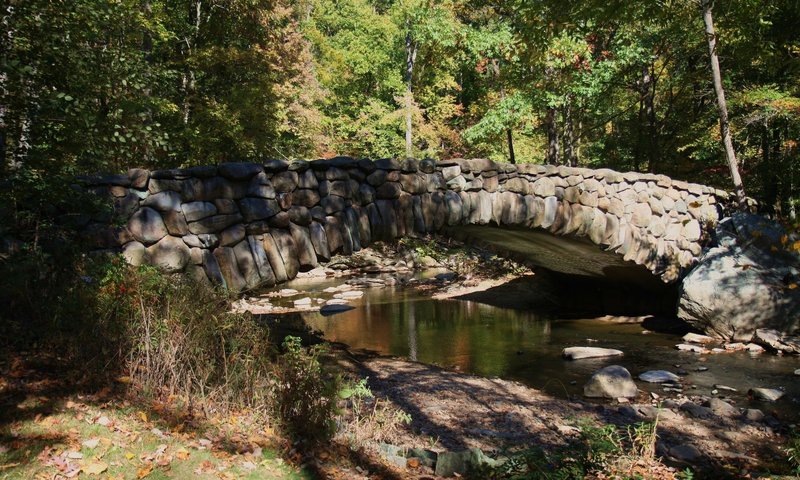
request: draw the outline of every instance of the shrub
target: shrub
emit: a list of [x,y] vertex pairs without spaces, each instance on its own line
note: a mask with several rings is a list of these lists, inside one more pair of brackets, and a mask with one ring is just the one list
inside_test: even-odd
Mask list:
[[349,444],[350,448],[355,450],[365,446],[369,443],[385,442],[392,443],[401,425],[411,423],[411,416],[393,405],[386,399],[376,398],[367,385],[367,379],[365,378],[346,386],[339,391],[338,397],[348,403],[349,408],[346,415],[341,420],[338,434]]
[[300,337],[287,336],[282,344],[283,354],[279,356],[273,368],[274,381],[273,390],[273,412],[287,433],[296,437],[317,441],[329,439],[334,433],[336,426],[335,422],[336,408],[335,396],[338,389],[338,379],[326,377],[318,358],[323,352],[323,347],[315,346],[307,350],[302,347]]
[[2,325],[8,345],[20,351],[32,348],[57,352],[88,380],[106,381],[111,377],[126,376],[137,391],[149,396],[172,394],[191,398],[201,404],[224,409],[232,407],[265,407],[268,400],[271,352],[266,329],[246,315],[230,313],[230,302],[225,294],[206,285],[196,283],[183,276],[167,276],[150,267],[131,267],[119,256],[89,257],[78,255],[60,258],[25,252],[0,264],[0,278],[4,278],[0,298],[5,318]]
[[794,474],[800,476],[800,433],[797,431],[793,431],[789,439],[785,448],[785,452],[790,465]]
[[152,267],[124,267],[107,269],[100,283],[97,308],[98,312],[97,329],[117,339],[120,359],[133,383],[147,394],[183,395],[219,407],[266,407],[270,368],[270,348],[266,328],[255,323],[249,315],[231,313],[229,301],[225,294],[206,285],[194,282],[184,276],[166,276]]
[[615,478],[625,479],[652,478],[666,479],[677,477],[655,458],[655,448],[657,421],[638,423],[621,429],[614,425],[597,426],[587,421],[583,420],[578,422],[580,434],[579,440],[553,449],[531,448],[510,455],[508,460],[496,467],[487,467],[480,471],[473,472],[475,478],[510,479],[540,479],[559,480],[593,478]]

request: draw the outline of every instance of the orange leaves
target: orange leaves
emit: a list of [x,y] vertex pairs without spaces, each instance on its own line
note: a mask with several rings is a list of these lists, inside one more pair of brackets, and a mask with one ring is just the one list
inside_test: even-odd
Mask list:
[[178,460],[187,460],[190,456],[191,455],[189,451],[185,448],[181,447],[176,451],[175,456]]
[[137,479],[141,480],[151,474],[153,470],[153,466],[152,464],[148,464],[137,470]]

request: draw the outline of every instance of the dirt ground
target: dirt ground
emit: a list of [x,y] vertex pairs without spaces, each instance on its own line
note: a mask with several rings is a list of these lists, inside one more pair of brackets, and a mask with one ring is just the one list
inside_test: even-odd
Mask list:
[[[515,448],[534,446],[552,448],[578,438],[576,423],[580,419],[601,423],[611,423],[622,426],[658,418],[658,437],[656,452],[669,464],[679,468],[690,466],[704,475],[698,478],[747,478],[751,472],[772,470],[786,458],[780,447],[785,438],[777,432],[782,428],[771,420],[749,421],[734,417],[714,414],[704,410],[697,416],[676,404],[660,406],[645,393],[628,403],[609,402],[605,404],[591,403],[579,399],[554,397],[516,382],[473,376],[396,358],[344,355],[340,363],[348,370],[361,377],[369,377],[369,385],[375,395],[388,397],[392,403],[411,415],[412,423],[399,434],[395,442],[402,447],[457,451],[476,447],[496,456]],[[697,454],[696,458],[686,459],[686,449]]]

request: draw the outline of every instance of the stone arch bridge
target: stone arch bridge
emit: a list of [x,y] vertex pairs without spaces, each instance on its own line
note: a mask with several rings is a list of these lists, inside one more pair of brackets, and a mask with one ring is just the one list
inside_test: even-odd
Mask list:
[[[95,249],[119,249],[132,264],[150,263],[170,272],[184,271],[236,291],[284,282],[338,253],[350,254],[374,242],[434,232],[481,239],[481,232],[489,232],[488,241],[515,238],[517,253],[525,253],[536,239],[563,240],[583,252],[588,262],[595,256],[612,260],[603,265],[639,269],[666,283],[674,283],[693,265],[728,207],[729,193],[709,187],[674,180],[662,175],[525,164],[499,164],[483,159],[453,159],[440,162],[386,159],[375,161],[339,157],[314,161],[267,161],[263,163],[231,163],[182,169],[150,171],[135,168],[122,175],[81,179],[92,192],[112,199],[118,227],[109,228],[109,218],[97,218],[85,225],[85,237]],[[548,266],[558,268],[559,262],[575,262],[574,248],[565,248]]]

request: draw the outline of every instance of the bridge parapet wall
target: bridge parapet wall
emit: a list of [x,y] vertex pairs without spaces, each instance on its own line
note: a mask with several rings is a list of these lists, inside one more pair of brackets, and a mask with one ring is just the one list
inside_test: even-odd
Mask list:
[[676,282],[700,255],[712,231],[728,207],[729,193],[709,187],[674,180],[662,175],[525,164],[497,164],[484,159],[453,159],[439,162],[385,159],[374,161],[341,157],[325,160],[288,162],[274,159],[263,163],[234,163],[169,170],[149,171],[135,168],[122,175],[82,179],[87,189],[111,200],[118,227],[109,227],[109,218],[101,218],[84,225],[85,238],[93,249],[119,249],[131,264],[149,263],[171,272],[183,271],[237,291],[284,282],[338,253],[351,254],[374,242],[441,231],[446,226],[477,224],[545,229],[555,235],[584,237],[600,247],[647,268],[665,282]]

